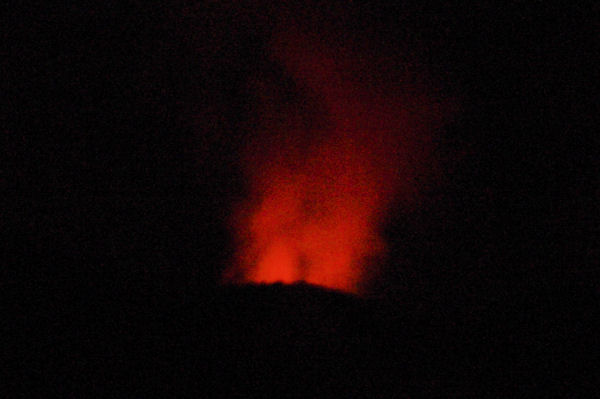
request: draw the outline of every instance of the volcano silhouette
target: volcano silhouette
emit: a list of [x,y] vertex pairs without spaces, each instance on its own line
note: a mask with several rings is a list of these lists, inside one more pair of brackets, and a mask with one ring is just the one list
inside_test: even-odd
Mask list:
[[150,397],[199,395],[203,397],[232,397],[254,395],[265,397],[332,397],[415,392],[422,389],[423,381],[432,380],[420,363],[431,360],[433,342],[443,342],[418,326],[417,320],[406,316],[394,316],[394,312],[376,301],[300,283],[292,285],[250,285],[221,287],[212,292],[191,299],[130,294],[103,299],[89,307],[90,314],[75,324],[85,326],[85,330],[69,327],[73,334],[65,337],[56,350],[64,354],[63,362],[49,370],[47,377],[64,381],[61,387],[62,392],[85,394],[89,392]]
[[481,352],[488,342],[459,328],[439,311],[425,310],[422,305],[408,305],[401,307],[373,299],[363,298],[306,284],[226,286],[193,298],[180,298],[129,294],[106,299],[91,306],[89,320],[80,322],[86,330],[69,328],[77,333],[55,349],[66,354],[63,365],[52,369],[49,374],[64,381],[61,387],[65,392],[85,394],[90,392],[153,397],[199,395],[203,397],[232,397],[254,395],[265,397],[327,397],[431,395],[447,392],[471,391],[479,385],[481,363],[472,364],[472,352]]
[[[559,347],[565,331],[582,340],[582,345],[596,338],[591,332],[566,323],[572,315],[564,296],[556,299],[556,306],[541,309],[534,301],[547,294],[542,290],[515,297],[503,303],[470,304],[456,298],[409,295],[400,300],[388,301],[378,298],[362,298],[305,284],[284,284],[217,287],[195,294],[167,294],[145,288],[79,297],[78,301],[64,306],[46,328],[29,329],[37,335],[33,348],[40,354],[48,352],[52,355],[28,359],[28,370],[47,386],[44,391],[56,391],[66,396],[167,397],[426,397],[502,396],[506,393],[566,392],[570,388],[569,381],[588,380],[585,373],[573,377],[574,368],[564,368],[554,360],[556,355],[575,364],[569,346]],[[548,377],[556,375],[564,378],[545,385]],[[541,329],[540,320],[555,323],[547,329]],[[573,295],[582,306],[586,297]]]

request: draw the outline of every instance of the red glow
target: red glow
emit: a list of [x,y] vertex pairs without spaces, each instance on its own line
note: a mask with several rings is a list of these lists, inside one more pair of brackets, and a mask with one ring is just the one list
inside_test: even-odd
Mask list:
[[[226,279],[242,282],[271,283],[277,282],[290,283],[300,281],[350,292],[358,292],[363,284],[373,275],[385,252],[385,245],[379,233],[390,207],[399,199],[405,200],[413,195],[415,175],[423,161],[428,145],[420,117],[414,112],[416,104],[422,104],[424,100],[401,92],[403,86],[395,82],[386,87],[388,77],[367,76],[365,71],[376,73],[375,60],[369,61],[299,35],[288,34],[275,41],[272,48],[274,60],[284,67],[296,86],[300,102],[288,104],[276,90],[256,79],[258,121],[255,141],[249,144],[244,163],[251,191],[250,198],[235,212],[234,227],[239,244],[234,267],[226,272]],[[322,113],[313,113],[313,107]]]

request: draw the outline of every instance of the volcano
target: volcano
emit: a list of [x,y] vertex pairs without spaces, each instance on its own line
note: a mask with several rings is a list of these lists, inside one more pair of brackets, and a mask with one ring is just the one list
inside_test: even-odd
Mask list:
[[495,2],[335,1],[306,0],[285,2],[73,2],[64,7],[7,7],[2,68],[4,106],[2,117],[2,185],[3,271],[3,369],[17,378],[2,379],[4,391],[20,397],[443,397],[587,397],[597,391],[598,333],[600,279],[598,275],[598,182],[597,75],[591,54],[597,54],[595,9],[573,2]]
[[[195,296],[162,294],[144,289],[137,292],[94,294],[62,307],[55,320],[43,330],[30,329],[38,337],[31,347],[46,351],[51,348],[52,357],[26,358],[28,370],[51,390],[74,396],[98,395],[158,397],[249,397],[461,397],[472,395],[479,397],[491,392],[495,394],[565,392],[570,388],[560,381],[588,381],[585,373],[573,378],[574,369],[560,367],[553,356],[574,360],[565,354],[571,347],[558,348],[557,343],[563,340],[559,326],[584,342],[593,342],[592,334],[567,323],[573,313],[563,305],[570,296],[582,306],[590,297],[570,295],[556,298],[554,306],[543,309],[534,301],[548,292],[538,291],[516,296],[502,304],[493,302],[470,304],[461,299],[414,292],[396,301],[360,297],[307,284],[289,284],[222,286]],[[549,374],[549,367],[553,374],[566,378],[543,386]],[[45,315],[55,303],[48,301],[40,310]],[[514,319],[519,312],[532,314],[527,319]],[[542,323],[548,323],[549,329],[541,329]]]

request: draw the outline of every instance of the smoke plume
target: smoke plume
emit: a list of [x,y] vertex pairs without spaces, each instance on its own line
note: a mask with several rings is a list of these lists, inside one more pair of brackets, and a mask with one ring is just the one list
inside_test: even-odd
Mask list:
[[435,108],[411,77],[394,72],[384,59],[347,44],[329,43],[320,36],[289,30],[275,35],[270,47],[271,72],[258,75],[248,84],[255,98],[252,118],[248,127],[252,132],[241,161],[248,182],[249,196],[234,210],[233,225],[237,248],[232,267],[225,272],[225,279],[232,282],[283,283],[303,282],[350,292],[360,292],[377,273],[385,258],[386,248],[381,232],[390,210],[413,202],[418,186],[416,179],[426,165],[431,145],[429,132]]

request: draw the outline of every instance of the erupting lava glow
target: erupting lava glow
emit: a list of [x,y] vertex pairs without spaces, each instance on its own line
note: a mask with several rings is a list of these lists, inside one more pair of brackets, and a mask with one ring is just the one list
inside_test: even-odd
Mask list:
[[[365,281],[372,276],[385,253],[385,246],[380,233],[386,214],[398,199],[411,197],[415,188],[415,178],[428,150],[429,144],[425,134],[423,115],[414,110],[425,106],[424,97],[416,95],[401,83],[393,82],[376,67],[377,60],[367,60],[339,47],[328,47],[320,41],[301,35],[286,34],[274,41],[272,48],[273,61],[283,69],[287,84],[280,76],[275,83],[264,78],[257,78],[252,87],[257,98],[257,120],[251,123],[256,131],[243,160],[243,166],[249,181],[250,198],[236,210],[233,222],[238,248],[233,267],[225,272],[225,280],[237,282],[272,283],[292,283],[300,281],[349,292],[358,292]],[[282,86],[292,86],[292,96]]]

